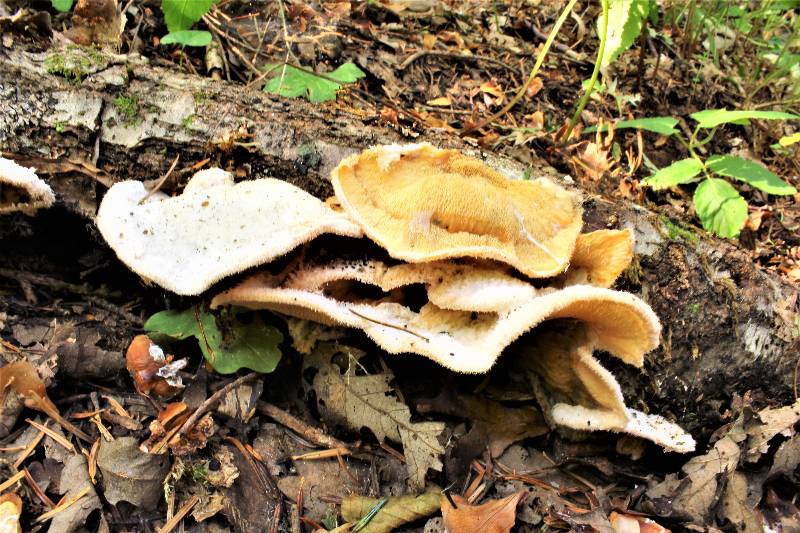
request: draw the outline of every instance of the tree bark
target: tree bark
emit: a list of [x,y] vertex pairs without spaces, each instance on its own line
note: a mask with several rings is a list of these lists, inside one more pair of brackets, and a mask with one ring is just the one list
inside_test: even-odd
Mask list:
[[[520,163],[474,149],[455,138],[426,133],[413,139],[379,123],[376,113],[364,116],[337,104],[313,105],[301,99],[289,100],[274,98],[255,88],[190,76],[150,65],[143,58],[107,55],[74,48],[37,55],[11,49],[0,51],[0,145],[5,156],[38,168],[53,187],[62,206],[91,219],[106,187],[123,179],[153,180],[164,174],[177,155],[181,157],[171,184],[191,174],[191,166],[207,158],[222,166],[231,165],[251,176],[275,176],[297,185],[322,199],[331,194],[328,172],[345,156],[373,144],[427,141],[477,154],[506,169],[522,169]],[[663,217],[634,204],[587,196],[585,212],[586,228],[632,228],[636,235],[636,263],[619,285],[621,289],[641,294],[660,317],[665,328],[661,347],[648,356],[644,372],[611,363],[631,406],[671,416],[690,430],[703,426],[716,427],[732,395],[752,391],[770,401],[788,401],[793,394],[798,343],[798,289],[758,269],[747,254],[729,241],[715,239],[702,232],[679,231]],[[539,160],[531,174],[559,177],[555,170]]]

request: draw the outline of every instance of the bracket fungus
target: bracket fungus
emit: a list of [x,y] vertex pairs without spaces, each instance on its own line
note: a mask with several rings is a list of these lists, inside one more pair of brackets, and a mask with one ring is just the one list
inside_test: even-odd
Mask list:
[[49,185],[36,175],[34,169],[24,167],[11,160],[0,157],[0,215],[19,211],[29,215],[34,214],[38,208],[49,208],[55,201],[55,196]]
[[[490,369],[505,347],[541,322],[557,318],[574,318],[582,321],[597,335],[597,348],[609,351],[629,363],[641,367],[644,354],[657,346],[660,328],[657,318],[646,304],[633,295],[585,285],[571,286],[561,289],[531,289],[525,297],[511,294],[503,306],[501,297],[491,305],[492,312],[477,310],[469,278],[482,281],[484,294],[492,294],[492,287],[498,287],[497,294],[507,294],[506,288],[518,280],[510,276],[483,277],[480,267],[462,265],[447,276],[439,274],[446,264],[401,265],[388,268],[377,262],[350,264],[336,263],[328,266],[302,267],[283,275],[256,274],[237,286],[216,296],[211,306],[235,305],[253,309],[268,309],[299,318],[360,329],[389,353],[414,353],[425,356],[452,370],[465,373],[482,373]],[[359,299],[330,289],[333,283],[349,280],[371,285],[386,291],[402,286],[420,283],[428,285],[428,301],[417,312],[389,293],[381,299]],[[458,287],[467,288],[461,295]],[[448,298],[438,299],[444,293]]]
[[294,186],[278,179],[266,178],[234,184],[232,174],[218,169],[210,169],[196,173],[180,196],[169,197],[162,193],[149,194],[140,181],[120,182],[111,187],[103,199],[96,220],[100,232],[122,262],[142,277],[180,295],[198,295],[222,278],[271,261],[324,233],[353,237],[362,236],[361,229],[345,215],[334,211],[323,202]]
[[587,284],[609,288],[619,276],[630,264],[634,256],[634,238],[631,230],[599,230],[578,235],[576,246],[571,259],[569,268],[565,274],[565,285]]
[[511,180],[482,162],[453,150],[438,149],[427,143],[418,144],[377,146],[345,159],[332,171],[332,180],[337,200],[362,228],[367,236],[389,252],[392,257],[414,263],[452,258],[469,257],[501,261],[534,278],[550,277],[563,272],[568,266],[582,222],[580,194],[565,189],[545,178],[533,180]]
[[537,330],[527,338],[520,361],[522,366],[537,377],[533,380],[538,399],[551,423],[579,430],[590,431],[604,430],[625,433],[649,440],[670,451],[685,453],[695,450],[694,439],[678,426],[657,415],[648,414],[626,407],[620,385],[614,377],[592,354],[601,344],[596,333],[582,324],[561,321],[546,329]]

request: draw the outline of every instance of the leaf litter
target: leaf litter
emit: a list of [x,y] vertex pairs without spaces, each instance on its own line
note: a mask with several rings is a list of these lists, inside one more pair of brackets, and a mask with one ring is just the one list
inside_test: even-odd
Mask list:
[[[789,497],[781,490],[787,481],[796,481],[797,455],[797,438],[794,427],[796,420],[788,408],[769,408],[759,411],[745,403],[735,416],[736,420],[722,437],[715,436],[708,454],[699,456],[705,459],[705,464],[698,460],[679,477],[662,479],[668,468],[655,468],[656,472],[637,472],[636,484],[621,474],[617,462],[600,469],[585,466],[574,458],[570,461],[536,462],[521,464],[512,472],[504,471],[499,464],[493,467],[494,452],[498,452],[499,446],[493,448],[488,456],[478,458],[470,471],[470,488],[485,487],[475,492],[463,491],[473,496],[477,494],[477,504],[484,498],[490,501],[501,501],[503,485],[515,481],[533,489],[535,496],[520,504],[518,510],[519,518],[526,518],[525,524],[545,524],[555,527],[589,528],[602,529],[616,520],[637,521],[641,529],[646,520],[635,513],[646,513],[676,528],[689,525],[692,529],[700,528],[700,524],[734,528],[744,524],[753,525],[753,518],[774,524],[791,524],[791,516],[798,514]],[[454,8],[439,2],[421,2],[422,6],[390,3],[390,7],[372,6],[357,15],[375,26],[359,26],[366,29],[359,35],[367,35],[382,47],[390,47],[394,50],[411,51],[418,45],[428,50],[452,54],[449,58],[445,55],[417,58],[407,63],[411,73],[402,76],[396,65],[387,65],[388,57],[397,62],[395,54],[381,54],[360,42],[365,58],[358,63],[372,75],[388,79],[394,78],[397,83],[384,83],[382,90],[399,96],[406,102],[417,100],[420,104],[442,98],[435,84],[414,82],[429,75],[450,76],[442,79],[439,85],[446,87],[447,100],[452,107],[439,110],[426,110],[418,116],[445,129],[460,125],[447,112],[466,110],[470,114],[481,113],[499,104],[503,95],[501,87],[493,80],[505,78],[499,75],[506,67],[495,64],[484,64],[485,73],[474,67],[458,67],[456,77],[437,67],[437,63],[473,64],[475,60],[465,60],[458,57],[463,49],[492,55],[504,53],[490,43],[504,43],[503,50],[524,51],[532,47],[518,32],[538,30],[536,25],[553,19],[549,12],[552,8],[544,4],[534,17],[521,11],[517,16],[508,16],[503,13],[505,6],[500,6],[500,13],[493,14],[484,7],[474,13],[473,20],[461,20],[448,27]],[[326,24],[350,19],[352,5],[334,7],[327,5],[309,7],[310,12],[298,13],[290,4],[287,14],[290,31],[308,31],[308,36],[317,37],[317,32],[324,32]],[[96,396],[79,398],[80,407],[58,402],[60,397],[53,395],[60,411],[69,413],[68,418],[78,416],[76,424],[92,435],[100,435],[101,424],[110,425],[112,432],[119,433],[125,431],[120,425],[110,423],[104,417],[111,409]],[[600,180],[591,180],[591,174],[578,173],[578,179],[588,178],[599,188],[613,187],[620,174],[616,170],[621,168],[620,162],[613,152],[614,147],[597,144],[595,148],[586,153],[589,167]],[[711,502],[708,508],[696,510],[703,515],[693,519],[682,518],[670,503],[670,497],[665,497],[661,494],[677,494],[680,499],[683,490],[700,494],[699,503]],[[547,112],[547,123],[554,122],[547,93],[556,93],[563,99],[563,91],[557,89],[566,76],[560,72],[553,72],[541,77],[545,90],[539,91],[540,104]],[[134,397],[122,398],[120,405],[138,420],[146,421],[154,416],[163,405],[151,405],[147,399],[138,404]],[[391,389],[401,403],[411,408],[413,420],[417,420],[422,412],[419,392],[406,384],[402,387],[392,384]],[[329,47],[320,36],[313,46],[314,54],[324,61],[336,61],[320,71],[331,71],[335,65],[343,63],[335,56],[329,56],[327,50],[335,50],[336,46]],[[214,411],[214,417],[227,423],[225,431],[238,432],[248,431],[241,424],[247,422],[229,414],[242,411]],[[203,481],[179,488],[182,492],[169,505],[169,513],[179,510],[192,501],[187,495]],[[396,20],[409,22],[418,20],[429,29],[424,35],[408,34],[397,30]],[[671,62],[669,54],[664,54],[661,73],[658,64],[646,64],[647,71],[652,72],[653,81],[657,82],[659,77],[677,74],[677,70],[665,71]],[[309,421],[316,421],[315,413],[307,411],[302,403],[292,398],[287,408]],[[471,24],[489,21],[490,34],[485,38],[467,34],[466,28]],[[609,496],[598,489],[602,484],[621,484],[615,493],[613,488],[610,496],[615,508],[624,510],[626,514],[608,514]],[[523,444],[529,451],[548,448],[548,441],[528,435]],[[363,489],[364,493],[373,492],[373,496],[379,496],[377,489],[383,487],[398,487],[387,479],[379,479]],[[324,520],[324,515],[304,516],[302,510],[301,490],[285,497],[300,504],[299,516],[315,522]],[[59,512],[65,522],[73,522],[72,513],[84,514],[83,508],[72,503]],[[247,487],[258,486],[260,477],[246,459],[241,465],[248,472]],[[220,471],[222,466],[210,461],[212,457],[221,464],[215,452],[208,451],[203,462],[207,471]],[[80,489],[64,502],[76,501],[94,505],[91,491],[76,499],[84,488]],[[370,454],[369,446],[358,440],[350,440],[352,451]],[[356,370],[352,378],[374,375],[394,375],[377,365],[370,365],[372,373],[359,376]],[[462,400],[454,407],[440,409],[441,414],[452,417],[461,408],[470,403]],[[468,392],[483,398],[483,387],[473,381],[466,381]],[[776,222],[780,217],[767,216],[762,231],[766,232],[779,227]],[[276,391],[268,391],[264,394],[273,394],[273,399],[280,398],[281,379],[285,373],[274,379]],[[194,346],[188,348],[177,341],[175,353],[182,355],[192,353]],[[31,472],[35,472],[42,457],[34,454],[28,462]],[[406,117],[401,114],[396,123],[407,131],[416,127],[408,123]],[[228,505],[230,523],[245,524],[237,520],[235,506]],[[203,476],[203,468],[196,468],[187,479],[211,479]],[[648,489],[640,499],[636,491],[646,477]],[[43,440],[55,449],[64,449],[48,435]],[[243,19],[229,21],[230,28],[243,28]],[[364,507],[373,510],[381,498],[373,498]],[[26,497],[24,515],[26,520],[32,511]],[[564,57],[574,58],[585,53],[570,50],[572,54],[564,53]],[[220,385],[215,382],[207,392],[203,386],[204,398]],[[4,345],[3,356],[18,353]],[[93,354],[101,357],[110,352],[99,348]],[[194,412],[198,404],[186,405],[186,412]],[[527,142],[527,133],[518,130],[514,135],[520,136]],[[265,517],[275,515],[262,512],[260,526],[264,525]],[[8,417],[10,430],[18,413]],[[195,366],[203,364],[203,360],[195,357],[192,362]],[[397,19],[382,19],[388,11]],[[216,505],[209,505],[212,522]],[[350,341],[352,336],[340,331],[335,335],[342,335]],[[383,35],[388,28],[394,28],[392,36]],[[621,70],[629,67],[624,60],[619,63]],[[223,435],[212,432],[212,442]],[[707,497],[710,485],[714,486],[712,497]],[[215,11],[210,18],[212,24],[219,13]],[[352,433],[337,433],[341,436],[352,437]],[[777,240],[779,247],[785,236],[781,235]],[[576,46],[576,50],[585,50],[584,44]],[[239,452],[231,453],[239,453],[237,461],[247,456]],[[82,472],[72,478],[83,480]],[[500,58],[513,62],[514,56]],[[542,143],[546,137],[539,137],[535,142]],[[311,476],[315,469],[309,468],[306,472]],[[228,35],[235,37],[238,33],[232,30]],[[489,135],[485,135],[481,142],[490,140]],[[400,382],[400,372],[394,372],[395,376]],[[198,346],[203,347],[201,332]],[[132,336],[127,332],[123,335],[127,340]],[[305,350],[313,352],[313,348],[306,345]],[[522,447],[511,445],[509,451]],[[303,461],[303,464],[313,465],[313,461]],[[565,484],[564,479],[571,479],[573,483]],[[187,61],[192,62],[192,57],[183,56]],[[34,352],[28,351],[24,354],[31,357]],[[398,368],[390,360],[390,368]],[[304,58],[310,61],[307,49]],[[177,462],[176,458],[170,455],[169,460]],[[565,477],[555,481],[557,474]],[[69,483],[63,483],[61,488],[67,488]],[[31,432],[35,435],[39,430],[34,428]],[[435,472],[429,472],[429,476],[436,477]],[[560,435],[553,435],[553,439],[560,439]],[[576,22],[576,33],[581,25]],[[736,428],[741,417],[741,428]],[[305,435],[294,435],[301,440]],[[8,330],[3,329],[4,340]],[[464,394],[460,389],[455,396]],[[44,489],[53,494],[58,491]],[[558,59],[568,65],[568,60]],[[270,31],[280,30],[273,26]],[[302,332],[295,335],[306,337]],[[122,353],[117,345],[117,354]],[[309,522],[305,522],[308,527],[313,527]],[[386,506],[392,502],[390,496]],[[623,142],[630,143],[630,137]],[[97,417],[91,414],[97,410]],[[253,513],[253,519],[260,515]],[[471,6],[462,9],[475,9]]]

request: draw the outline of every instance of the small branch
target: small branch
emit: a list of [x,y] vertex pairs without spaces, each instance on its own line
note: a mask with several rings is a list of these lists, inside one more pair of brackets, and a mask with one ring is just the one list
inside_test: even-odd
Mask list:
[[229,383],[216,392],[201,404],[182,426],[179,432],[180,435],[186,435],[202,416],[212,408],[229,392],[243,384],[254,380],[262,375],[256,372],[252,372]]
[[318,428],[309,425],[283,410],[272,404],[260,400],[257,404],[257,410],[261,413],[273,419],[282,425],[297,433],[307,440],[319,446],[329,448],[349,448],[350,446],[344,442],[328,435]]

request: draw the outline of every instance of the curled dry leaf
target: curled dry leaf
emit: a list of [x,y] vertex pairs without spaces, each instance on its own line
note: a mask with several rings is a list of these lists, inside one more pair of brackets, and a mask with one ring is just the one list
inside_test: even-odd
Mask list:
[[55,196],[50,186],[37,176],[34,169],[24,167],[11,160],[0,157],[0,215],[19,211],[29,215],[34,214],[37,209],[50,207],[55,202]]
[[0,393],[4,398],[0,403],[0,407],[6,403],[5,396],[10,389],[24,399],[25,406],[42,412],[55,420],[65,429],[86,442],[92,442],[88,435],[61,416],[57,408],[47,396],[45,385],[33,365],[26,361],[19,361],[5,365],[0,370]]
[[181,195],[171,198],[161,193],[149,194],[140,181],[127,181],[115,184],[106,194],[100,206],[96,222],[101,234],[123,263],[145,279],[181,295],[197,295],[224,277],[273,260],[324,233],[361,237],[361,230],[345,215],[334,211],[324,203],[298,188],[278,179],[265,178],[234,184],[232,175],[219,169],[210,169],[196,173]]
[[[426,356],[449,369],[466,373],[487,372],[507,345],[543,321],[558,318],[574,318],[582,321],[598,335],[596,348],[608,351],[630,364],[642,366],[644,354],[658,346],[660,326],[657,318],[648,306],[633,295],[585,285],[571,286],[561,289],[536,289],[510,276],[467,265],[457,267],[436,263],[387,267],[380,262],[338,263],[317,267],[300,267],[286,275],[257,274],[231,290],[219,294],[212,301],[212,307],[234,305],[255,309],[267,309],[329,325],[341,325],[361,329],[388,353],[414,353]],[[354,300],[346,293],[337,295],[337,282],[354,280],[386,290],[415,283],[429,283],[428,296],[431,301],[423,305],[418,312],[389,297],[382,300]]]
[[73,11],[72,21],[73,27],[66,31],[64,35],[72,41],[83,46],[102,45],[118,45],[120,41],[120,35],[124,28],[124,18],[119,8],[117,0],[78,0]]
[[521,491],[501,499],[489,501],[480,505],[470,505],[468,501],[462,497],[457,495],[451,496],[453,503],[444,495],[440,496],[441,509],[445,527],[448,532],[469,533],[509,533],[515,524],[516,518],[516,508],[520,500],[526,493]]
[[136,389],[140,394],[147,395],[152,394],[161,398],[168,398],[174,396],[182,387],[175,386],[176,382],[170,383],[166,378],[159,376],[159,371],[173,362],[173,356],[164,354],[163,350],[146,335],[138,335],[132,341],[126,353],[127,368],[134,382]]
[[579,194],[567,190],[544,178],[533,180],[511,180],[482,162],[453,150],[438,149],[427,143],[422,144],[378,146],[345,159],[332,173],[332,181],[337,198],[368,236],[387,250],[392,257],[411,262],[419,262],[462,257],[492,259],[507,263],[530,277],[548,277],[566,270],[582,224]]

